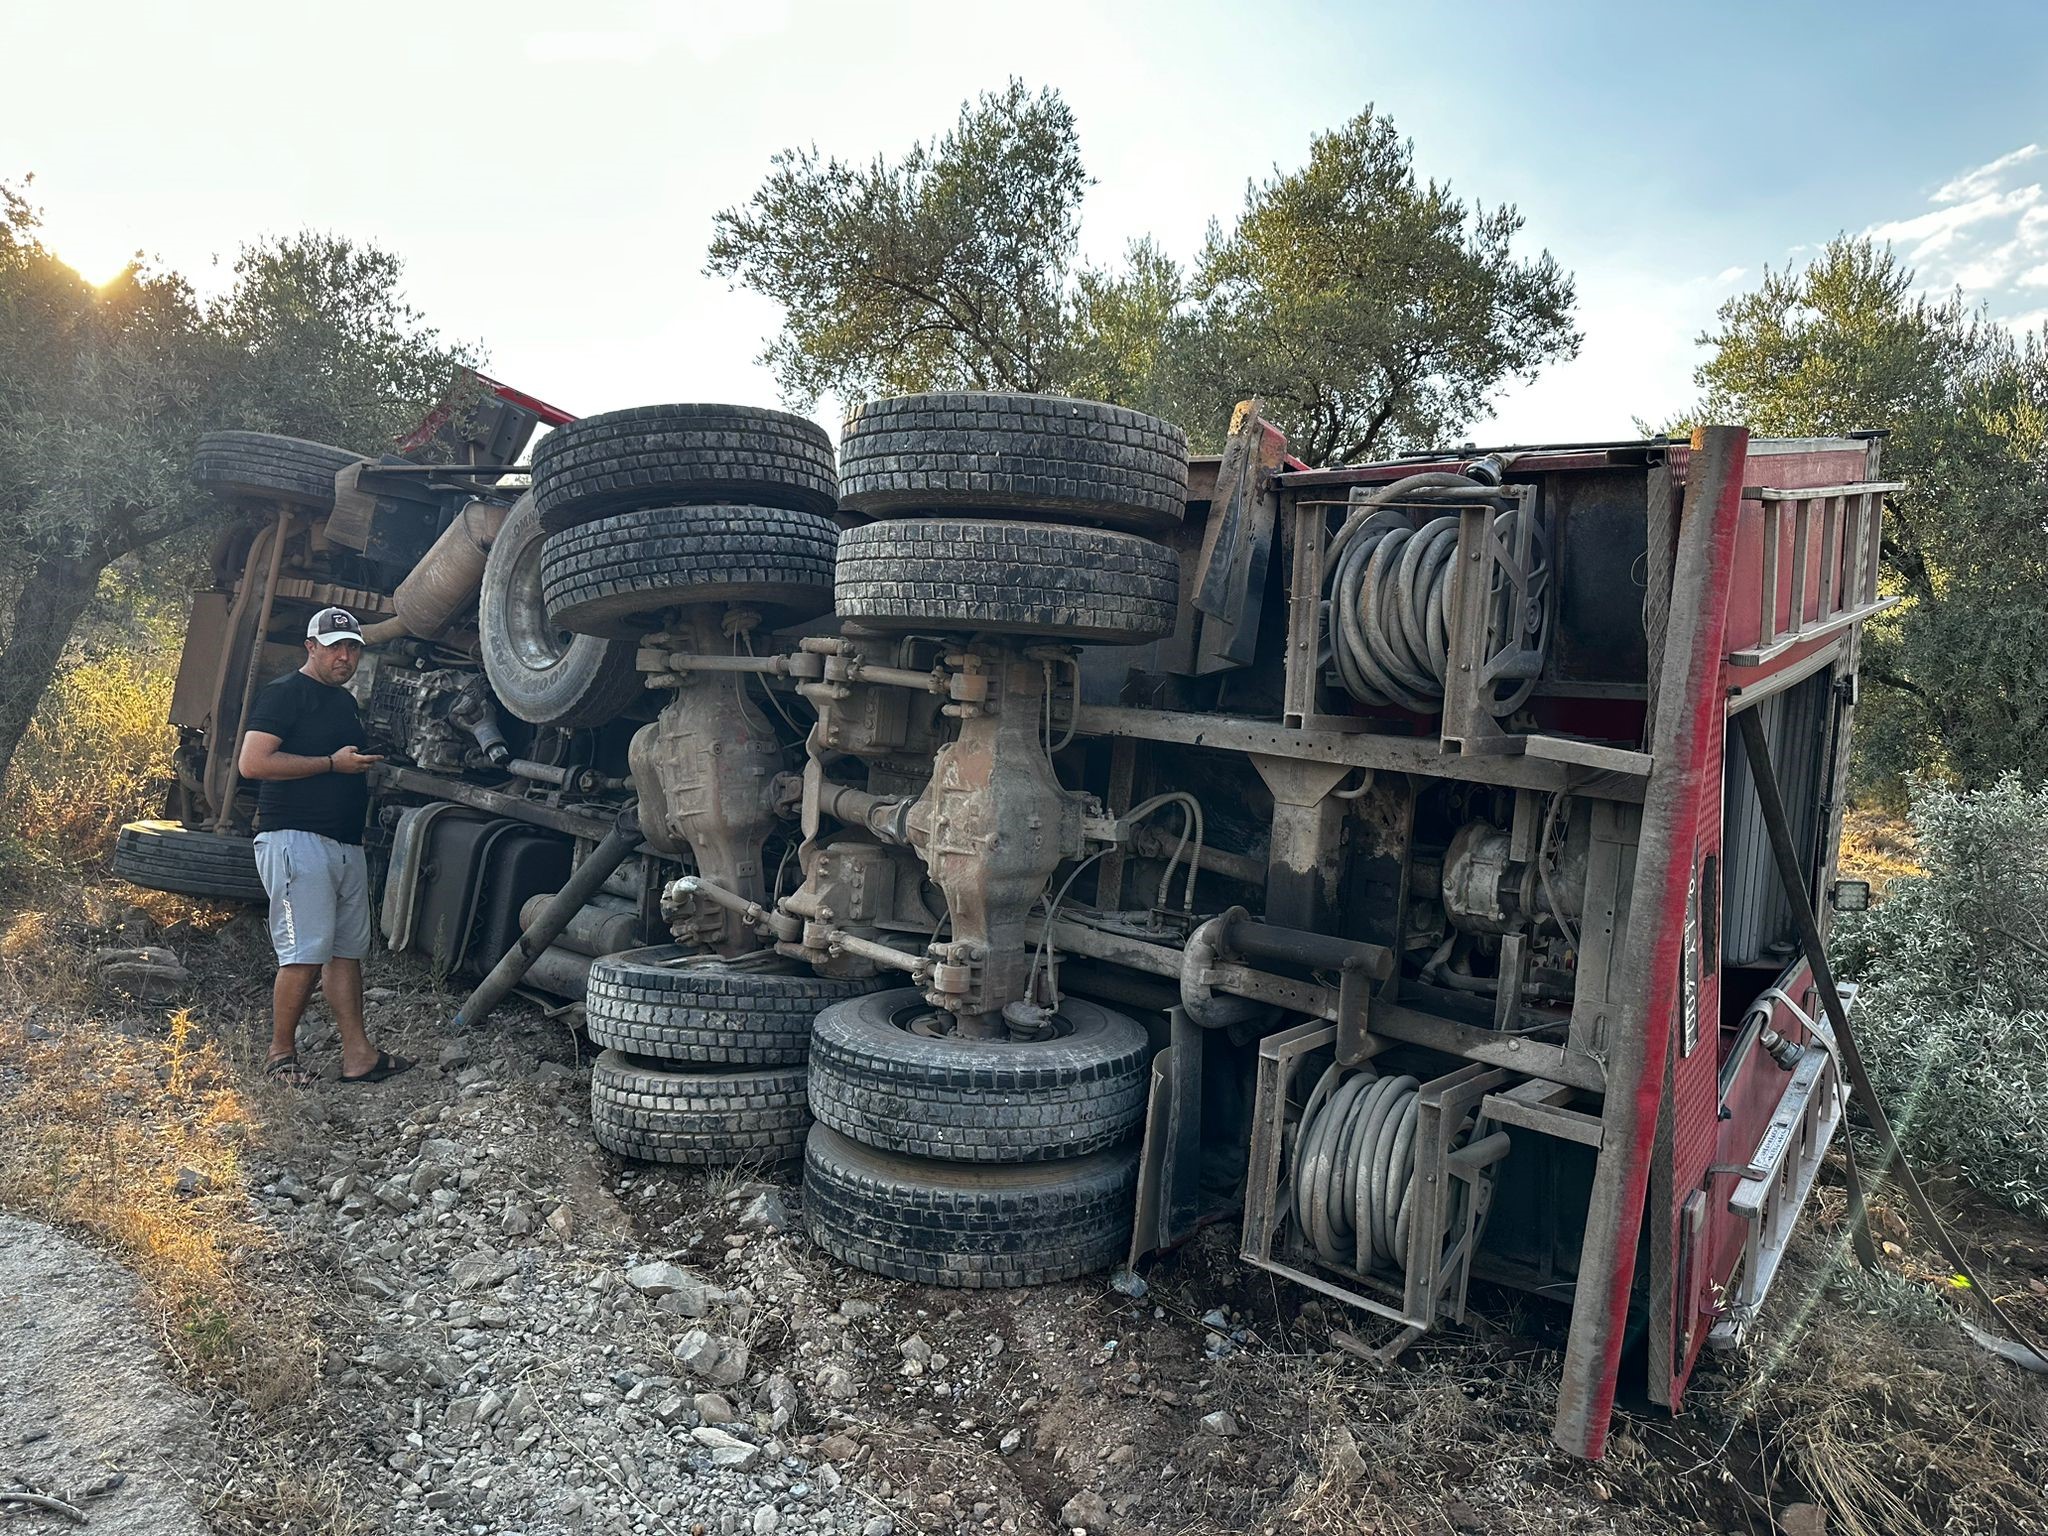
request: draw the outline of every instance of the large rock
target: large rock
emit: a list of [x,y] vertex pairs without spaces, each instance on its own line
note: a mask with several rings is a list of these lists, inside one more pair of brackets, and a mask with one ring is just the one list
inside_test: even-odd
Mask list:
[[692,1438],[711,1452],[711,1458],[714,1466],[744,1471],[750,1470],[762,1458],[762,1448],[740,1439],[727,1431],[711,1426],[703,1426],[692,1430]]
[[779,1195],[771,1190],[755,1195],[739,1218],[737,1224],[741,1230],[770,1232],[781,1231],[789,1225],[787,1210]]
[[707,1392],[694,1395],[694,1408],[703,1424],[713,1426],[734,1422],[738,1416],[729,1400],[721,1393]]
[[713,1334],[703,1329],[693,1329],[675,1345],[674,1358],[685,1370],[716,1387],[722,1388],[738,1384],[746,1375],[749,1358],[748,1345],[742,1340]]
[[481,1290],[498,1284],[516,1271],[516,1263],[488,1248],[481,1248],[456,1260],[451,1267],[451,1276],[459,1290],[467,1292]]
[[656,1299],[698,1283],[683,1268],[671,1262],[658,1261],[639,1264],[628,1269],[625,1275],[627,1283],[643,1294]]
[[1094,1490],[1083,1490],[1069,1499],[1060,1512],[1060,1523],[1069,1529],[1080,1528],[1092,1532],[1106,1532],[1110,1529],[1111,1515],[1103,1496]]

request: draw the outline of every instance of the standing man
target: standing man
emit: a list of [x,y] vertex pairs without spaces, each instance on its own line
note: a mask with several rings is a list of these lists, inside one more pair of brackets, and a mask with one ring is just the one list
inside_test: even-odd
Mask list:
[[341,1031],[343,1082],[380,1082],[410,1068],[414,1063],[372,1046],[364,1028],[361,962],[372,942],[367,873],[362,843],[368,800],[367,770],[382,758],[359,750],[366,736],[355,701],[346,688],[363,655],[362,632],[354,615],[331,606],[308,622],[304,667],[263,687],[251,708],[237,766],[243,776],[260,782],[254,857],[270,903],[270,930],[279,965],[273,988],[273,1032],[265,1071],[300,1087],[310,1080],[296,1059],[296,1030],[317,980]]

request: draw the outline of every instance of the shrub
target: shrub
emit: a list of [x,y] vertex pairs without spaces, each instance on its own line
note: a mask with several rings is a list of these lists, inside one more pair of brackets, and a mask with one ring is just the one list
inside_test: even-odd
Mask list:
[[2048,787],[2028,788],[2009,774],[1990,788],[1972,793],[1922,782],[1915,787],[1912,815],[1924,877],[1894,879],[1884,900],[1868,913],[1845,918],[1836,935],[1836,961],[1842,976],[1863,986],[1854,1017],[1875,1087],[1911,1155],[1954,1167],[1982,1192],[2021,1211],[2048,1216]]
[[101,857],[122,822],[160,813],[178,733],[167,721],[178,661],[181,625],[148,611],[147,605],[122,604],[141,613],[122,624],[80,630],[26,732],[0,798],[0,862],[46,868],[73,867]]

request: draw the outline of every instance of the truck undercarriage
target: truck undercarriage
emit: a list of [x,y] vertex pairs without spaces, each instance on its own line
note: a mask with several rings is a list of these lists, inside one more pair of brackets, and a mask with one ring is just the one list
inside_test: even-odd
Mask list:
[[[367,712],[389,751],[375,828],[386,942],[486,980],[460,1015],[472,1024],[518,982],[580,1001],[594,1043],[593,1126],[616,1152],[690,1164],[802,1158],[811,1235],[841,1261],[928,1285],[999,1286],[1068,1278],[1173,1247],[1219,1214],[1239,1217],[1244,1261],[1385,1319],[1389,1352],[1465,1311],[1476,1278],[1571,1310],[1557,1438],[1597,1456],[1625,1357],[1652,1399],[1676,1409],[1703,1347],[1736,1340],[1760,1301],[1841,1114],[1840,1063],[1799,946],[1795,902],[1830,911],[1862,621],[1880,608],[1878,438],[1766,441],[1718,426],[1680,441],[1470,451],[1309,470],[1247,403],[1220,458],[1189,460],[1177,428],[1120,408],[1046,397],[944,394],[859,408],[838,449],[799,418],[732,407],[649,407],[580,420],[490,388],[485,407],[442,422],[465,465],[328,464],[242,444],[244,474],[213,479],[246,514],[217,550],[215,589],[199,596],[173,717],[187,733],[174,820],[123,833],[132,877],[157,884],[182,834],[191,867],[225,868],[248,812],[229,765],[252,688],[298,660],[281,638],[328,601],[372,619]],[[1759,787],[1782,795],[1803,888],[1780,881]],[[506,495],[495,473],[546,419],[528,494]],[[1744,714],[1761,723],[1765,760],[1731,749]]]

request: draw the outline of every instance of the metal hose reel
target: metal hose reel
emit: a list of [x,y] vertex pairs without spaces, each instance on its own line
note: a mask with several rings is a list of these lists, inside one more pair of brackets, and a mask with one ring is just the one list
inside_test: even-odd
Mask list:
[[[1327,634],[1332,664],[1345,690],[1362,703],[1426,713],[1442,709],[1452,650],[1461,517],[1455,510],[1417,527],[1402,502],[1465,505],[1500,494],[1480,479],[1458,474],[1427,473],[1405,477],[1358,500],[1330,544],[1326,566]],[[1481,599],[1487,604],[1486,688],[1481,697],[1494,716],[1510,715],[1528,700],[1547,652],[1553,613],[1550,542],[1532,498],[1493,516],[1482,560],[1464,574],[1465,583],[1485,582]]]
[[[1351,1069],[1334,1063],[1320,1076],[1304,1107],[1295,1137],[1290,1206],[1299,1233],[1325,1265],[1356,1274],[1400,1275],[1408,1268],[1412,1226],[1420,1210],[1421,1160],[1418,1139],[1423,1083],[1413,1075],[1379,1076],[1368,1068]],[[1508,1148],[1504,1132],[1479,1135],[1481,1118],[1476,1110],[1461,1115],[1448,1140],[1449,1165],[1464,1175],[1447,1179],[1437,1240],[1462,1231],[1476,1183]]]

